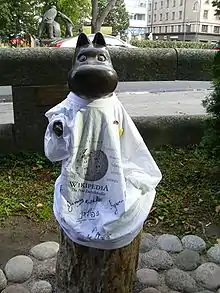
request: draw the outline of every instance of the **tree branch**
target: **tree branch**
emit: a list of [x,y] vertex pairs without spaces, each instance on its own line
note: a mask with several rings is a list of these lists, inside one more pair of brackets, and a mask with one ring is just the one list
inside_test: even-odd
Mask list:
[[100,26],[102,25],[105,19],[108,15],[111,10],[114,6],[117,0],[108,0],[108,2],[106,6],[103,10],[99,17],[96,20],[96,22],[98,22]]

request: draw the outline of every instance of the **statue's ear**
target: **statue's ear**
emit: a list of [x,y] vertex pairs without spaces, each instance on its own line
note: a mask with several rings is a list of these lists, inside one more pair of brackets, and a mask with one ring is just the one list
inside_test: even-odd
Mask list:
[[87,34],[81,33],[80,34],[77,41],[76,47],[80,47],[85,46],[90,44],[90,41],[86,35]]
[[106,43],[103,35],[101,34],[103,33],[97,32],[94,37],[93,42],[94,45],[105,46],[106,46]]

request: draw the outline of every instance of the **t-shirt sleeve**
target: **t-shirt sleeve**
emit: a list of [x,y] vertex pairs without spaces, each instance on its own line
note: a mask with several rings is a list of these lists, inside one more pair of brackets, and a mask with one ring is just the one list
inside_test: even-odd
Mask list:
[[[70,151],[69,151],[71,136],[70,122],[69,121],[68,113],[70,110],[66,111],[65,105],[61,104],[60,104],[48,111],[45,115],[48,119],[49,123],[46,130],[44,140],[44,148],[45,154],[48,159],[53,162],[56,161],[61,161],[68,158],[69,156]],[[58,121],[62,122],[63,128],[63,134],[59,137],[54,133],[53,128],[53,124]]]

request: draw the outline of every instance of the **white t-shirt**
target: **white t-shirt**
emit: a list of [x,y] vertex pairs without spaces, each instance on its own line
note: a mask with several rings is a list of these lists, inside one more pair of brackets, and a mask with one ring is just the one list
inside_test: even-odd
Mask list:
[[[140,232],[152,206],[155,196],[155,189],[161,179],[161,173],[132,120],[120,102],[115,94],[105,98],[89,101],[81,98],[70,92],[65,100],[51,109],[45,114],[49,121],[45,136],[45,153],[50,161],[62,161],[62,171],[55,184],[54,201],[54,214],[61,227],[71,240],[82,245],[102,249],[115,249],[128,245],[136,236]],[[58,138],[52,130],[53,123],[58,120],[63,122],[63,135]]]

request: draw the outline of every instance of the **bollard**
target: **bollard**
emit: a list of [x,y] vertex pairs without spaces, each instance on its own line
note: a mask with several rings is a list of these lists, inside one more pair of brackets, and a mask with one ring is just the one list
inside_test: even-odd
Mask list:
[[154,200],[157,186],[161,179],[160,171],[132,120],[114,93],[118,80],[117,74],[112,65],[103,35],[99,33],[95,34],[94,41],[90,42],[85,34],[81,33],[78,38],[72,68],[69,73],[68,82],[70,92],[65,100],[45,113],[49,121],[44,138],[45,155],[52,161],[62,161],[61,173],[55,183],[53,211],[60,226],[61,234],[60,248],[58,254],[56,272],[56,293],[131,293],[138,261],[140,237],[144,222],[148,216]]

